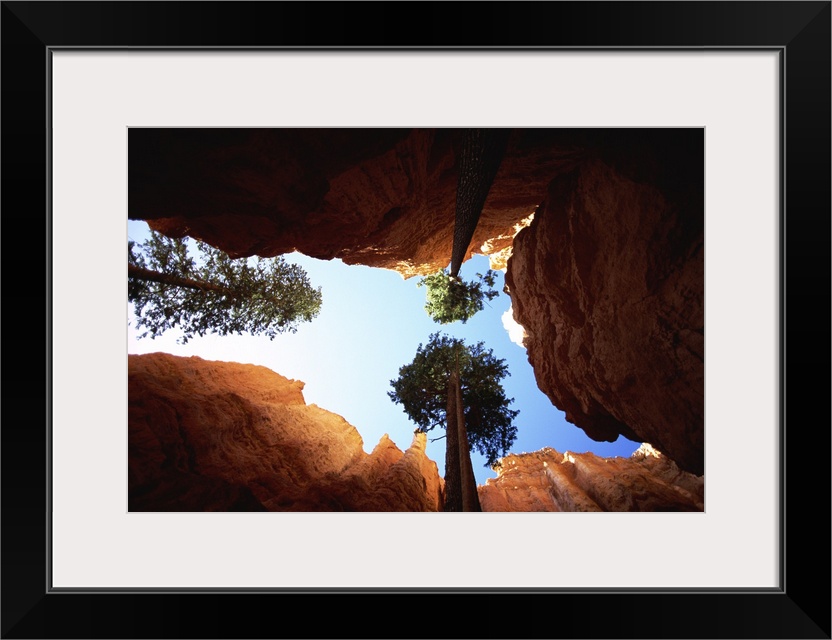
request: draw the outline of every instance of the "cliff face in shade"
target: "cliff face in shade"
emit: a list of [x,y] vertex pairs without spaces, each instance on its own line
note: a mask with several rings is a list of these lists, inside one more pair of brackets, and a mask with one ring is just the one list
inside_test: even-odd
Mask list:
[[[153,228],[172,237],[187,235],[204,240],[234,256],[259,255],[269,257],[297,250],[312,257],[398,270],[405,277],[434,272],[449,265],[452,249],[457,181],[456,159],[463,139],[459,129],[129,129],[128,213],[131,219],[146,219]],[[515,225],[532,213],[543,197],[550,179],[568,169],[584,153],[567,130],[513,130],[501,165],[487,199],[469,252],[497,253],[510,247]]]
[[601,458],[591,453],[576,454],[559,452],[549,448],[533,453],[510,455],[503,459],[496,479],[488,479],[485,485],[478,488],[483,511],[549,511],[702,511],[704,503],[704,482],[702,477],[681,471],[674,463],[648,445],[643,445],[629,458]]
[[663,156],[658,151],[640,159],[636,152],[622,158],[593,158],[551,182],[547,195],[530,226],[517,233],[505,280],[511,295],[514,319],[526,329],[524,342],[539,388],[578,426],[594,439],[614,441],[620,434],[636,441],[649,442],[689,472],[704,473],[704,288],[702,163],[669,159],[651,172],[644,169]]
[[441,510],[443,485],[434,462],[425,457],[425,434],[417,434],[404,454],[385,435],[370,455],[364,452],[360,434],[340,416],[303,402],[302,384],[258,366],[155,354],[129,356],[128,424],[129,434],[129,510],[134,511],[433,511]]
[[[490,190],[469,251],[489,254],[495,267],[506,266],[514,317],[526,331],[525,345],[540,389],[579,427],[595,440],[615,440],[619,435],[652,444],[690,473],[704,473],[704,138],[702,130],[515,129],[509,137],[506,152]],[[209,129],[129,129],[129,216],[169,235],[198,237],[233,255],[271,256],[298,250],[310,256],[396,270],[407,277],[447,267],[451,256],[460,129]]]

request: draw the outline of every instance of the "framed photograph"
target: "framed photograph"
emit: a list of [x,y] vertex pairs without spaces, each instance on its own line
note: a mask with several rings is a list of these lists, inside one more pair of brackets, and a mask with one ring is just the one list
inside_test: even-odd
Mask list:
[[[2,637],[370,637],[379,636],[755,638],[830,638],[829,512],[830,2],[655,3],[74,3],[3,2],[2,11],[4,294],[7,365],[4,387]],[[245,514],[157,508],[166,498],[148,484],[129,490],[123,248],[129,201],[153,198],[153,171],[192,173],[193,156],[180,155],[180,167],[141,164],[149,186],[128,197],[129,152],[139,131],[394,130],[407,130],[627,131],[619,147],[629,152],[653,131],[697,131],[704,141],[705,403],[704,507],[689,513],[531,513],[421,514],[257,512],[266,494],[234,494],[229,500]],[[355,605],[419,604],[419,611],[461,596],[489,613],[406,631],[356,620]],[[295,628],[279,613],[305,604],[334,610]],[[207,209],[230,194],[220,175],[203,204]],[[508,149],[534,146],[516,136]],[[288,192],[306,193],[298,181]]]

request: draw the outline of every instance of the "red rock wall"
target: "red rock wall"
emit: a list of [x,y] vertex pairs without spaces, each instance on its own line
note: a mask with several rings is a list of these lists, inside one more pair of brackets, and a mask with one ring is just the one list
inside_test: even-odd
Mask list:
[[[129,356],[128,428],[129,432],[129,510],[134,511],[441,511],[444,487],[435,462],[425,456],[426,435],[417,433],[404,453],[386,435],[368,455],[357,430],[337,415],[303,402],[302,384],[258,366],[155,354]],[[498,478],[478,488],[483,511],[657,511],[702,510],[703,478],[680,472],[677,466],[646,445],[630,459],[602,459],[590,454],[560,454],[551,449],[505,457]]]
[[636,441],[651,443],[687,470],[700,475],[704,472],[704,256],[703,251],[702,164],[691,161],[690,154],[682,161],[665,152],[664,164],[643,176],[631,169],[650,167],[649,159],[662,159],[662,152],[653,150],[641,163],[635,151],[630,159],[594,157],[551,182],[546,198],[530,226],[516,236],[506,275],[515,319],[526,329],[525,345],[539,386],[570,420],[595,440],[615,440],[620,434]]
[[[186,235],[204,240],[234,256],[259,255],[269,257],[297,250],[309,256],[397,270],[406,277],[433,272],[450,264],[455,208],[457,174],[455,159],[462,140],[460,129],[131,129],[129,135],[128,207],[130,219],[145,219],[157,230],[174,237]],[[542,200],[549,180],[573,164],[583,151],[557,130],[518,130],[511,134],[506,154],[485,205],[470,248],[475,252],[486,243],[491,253],[509,247],[514,233],[513,225],[529,215]]]
[[340,416],[304,403],[301,384],[258,366],[155,354],[129,356],[128,424],[129,434],[129,510],[134,511],[440,511],[443,487],[436,464],[425,456],[425,434],[416,434],[411,447],[403,454],[386,436],[369,455],[364,452],[360,434]]
[[657,511],[704,511],[704,478],[682,471],[671,461],[648,445],[644,445],[629,458],[601,458],[591,453],[573,454],[568,452],[563,454],[549,448],[534,453],[512,454],[502,460],[497,479],[489,479],[484,486],[479,487],[480,500],[484,511],[556,512],[561,511]]

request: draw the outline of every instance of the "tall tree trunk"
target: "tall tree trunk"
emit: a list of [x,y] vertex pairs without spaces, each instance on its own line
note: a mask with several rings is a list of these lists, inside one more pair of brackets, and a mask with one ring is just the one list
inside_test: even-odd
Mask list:
[[172,286],[181,287],[204,291],[212,291],[220,293],[232,298],[237,296],[237,293],[230,289],[211,283],[181,277],[170,274],[163,273],[128,264],[128,278],[155,282]]
[[460,472],[462,503],[462,510],[466,512],[481,512],[481,507],[478,497],[476,479],[473,472],[464,414],[464,407],[459,376],[455,375],[455,386],[457,421],[459,440],[458,445],[460,460]]
[[454,370],[448,378],[446,418],[446,448],[445,471],[445,491],[444,512],[456,512],[463,511],[462,492],[460,477],[460,455],[459,450],[458,427],[457,397],[455,392],[454,379],[459,380]]
[[455,222],[450,276],[457,277],[478,223],[484,203],[504,155],[510,129],[470,129],[466,131],[458,164],[459,172],[456,199]]

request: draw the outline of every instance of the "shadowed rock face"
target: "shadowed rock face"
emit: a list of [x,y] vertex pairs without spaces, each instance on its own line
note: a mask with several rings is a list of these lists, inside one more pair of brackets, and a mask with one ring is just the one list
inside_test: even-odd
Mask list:
[[[259,255],[269,257],[297,250],[312,257],[398,270],[404,277],[429,274],[449,265],[452,253],[457,185],[456,159],[464,138],[460,129],[129,129],[128,217],[147,220],[154,229],[173,237],[189,236],[203,240],[235,256]],[[485,204],[470,249],[475,252],[487,242],[491,254],[510,247],[514,232],[513,225],[529,215],[540,202],[551,179],[573,164],[583,151],[557,130],[517,130],[512,132],[500,169]]]
[[483,511],[625,511],[704,511],[704,478],[682,471],[671,461],[648,445],[644,445],[629,458],[601,458],[591,453],[573,454],[568,452],[563,454],[549,448],[533,453],[510,455],[502,459],[497,478],[487,480],[485,485],[478,488]]
[[[651,443],[686,470],[701,475],[704,470],[704,284],[702,181],[703,164],[690,161],[694,151],[675,162],[671,151],[642,145],[622,161],[596,157],[551,182],[546,197],[530,226],[517,234],[505,281],[511,293],[514,318],[526,329],[524,342],[540,389],[593,439],[614,441],[620,434],[633,440]],[[664,164],[649,172],[650,163],[663,159]],[[688,140],[681,138],[677,144],[684,150]]]
[[[508,265],[506,279],[516,320],[526,328],[525,344],[539,387],[578,426],[596,440],[614,440],[620,434],[637,441],[650,442],[684,469],[700,475],[704,470],[704,259],[704,139],[702,130],[517,129],[511,132],[503,159],[485,203],[469,253],[486,253],[497,267]],[[397,270],[405,277],[434,272],[451,262],[460,129],[310,129],[222,130],[130,129],[129,215],[169,235],[198,237],[236,256],[272,256],[297,250],[314,257]],[[532,224],[518,233],[524,221],[536,211]]]
[[129,510],[139,511],[441,511],[443,485],[434,462],[425,457],[425,434],[416,434],[410,448],[403,454],[386,435],[369,455],[364,452],[360,434],[340,416],[304,402],[301,382],[290,380],[263,367],[158,354],[129,355]]

